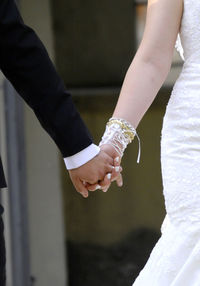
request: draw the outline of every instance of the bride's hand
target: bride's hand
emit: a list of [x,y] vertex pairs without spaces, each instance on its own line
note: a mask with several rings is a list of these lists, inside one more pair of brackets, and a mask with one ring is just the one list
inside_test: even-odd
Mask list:
[[[122,169],[122,168],[119,164],[119,157],[117,157],[114,161],[114,168],[112,174],[111,173],[110,177],[108,173],[106,177],[105,175],[104,181],[103,179],[99,184],[103,192],[107,192],[110,186],[113,181],[117,181],[116,182],[119,187],[122,187],[123,183],[122,174],[121,175]],[[111,175],[111,180],[110,178]]]
[[87,184],[87,186],[86,186],[89,191],[94,191],[98,189],[102,189],[103,192],[106,192],[109,188],[111,184],[111,182],[116,181],[117,184],[120,188],[123,184],[123,181],[121,173],[122,171],[122,167],[120,166],[121,160],[118,153],[117,152],[113,147],[113,146],[109,144],[105,144],[100,147],[100,148],[110,156],[113,158],[114,158],[113,163],[113,169],[112,173],[108,173],[103,180],[93,185]]
[[120,159],[119,155],[112,145],[108,144],[105,144],[100,147],[101,149],[102,150],[109,154],[110,156],[115,158],[113,167],[114,165],[113,171],[111,175],[111,179],[109,181],[108,179],[108,175],[106,176],[105,177],[99,184],[104,192],[106,192],[109,188],[111,184],[111,182],[116,181],[116,182],[119,187],[122,187],[123,183],[122,174],[121,176],[122,168],[120,165],[121,163],[121,157]]

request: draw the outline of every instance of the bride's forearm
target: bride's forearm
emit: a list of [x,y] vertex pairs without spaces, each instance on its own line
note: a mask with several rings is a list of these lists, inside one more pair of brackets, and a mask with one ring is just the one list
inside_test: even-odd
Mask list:
[[136,128],[153,101],[166,78],[170,68],[169,64],[164,64],[156,65],[150,61],[146,61],[136,56],[130,66],[128,70],[121,90],[119,99],[113,115],[115,117],[122,118],[128,121]]
[[169,71],[171,65],[167,57],[164,58],[157,55],[156,60],[152,57],[144,56],[141,57],[136,55],[127,72],[117,104],[113,116],[106,125],[106,129],[100,143],[100,146],[107,144],[112,145],[122,159],[122,156],[128,144],[131,143],[136,135],[138,139],[139,147],[137,162],[138,164],[140,160],[140,139],[136,131],[137,126],[145,113],[153,101],[164,81]]
[[[137,136],[140,147],[140,140],[138,135],[136,129],[140,121],[150,106],[166,78],[171,66],[175,42],[177,37],[177,34],[180,29],[181,18],[183,13],[183,0],[175,1],[171,0],[161,1],[148,0],[146,23],[142,40],[139,48],[129,68],[124,81],[118,102],[114,112],[113,116],[106,125],[106,129],[99,146],[108,144],[112,145],[119,154],[121,158],[127,145],[132,142],[135,136]],[[140,154],[140,148],[139,150],[137,162],[139,162]]]

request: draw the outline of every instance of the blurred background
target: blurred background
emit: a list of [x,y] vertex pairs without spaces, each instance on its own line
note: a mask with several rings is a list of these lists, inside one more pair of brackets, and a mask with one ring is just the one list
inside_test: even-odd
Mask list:
[[[23,103],[12,87],[1,74],[0,83],[1,152],[8,180],[9,191],[3,190],[1,194],[1,201],[5,209],[4,219],[7,250],[7,286],[65,286],[106,286],[116,285],[131,286],[136,277],[148,258],[150,252],[160,235],[160,227],[165,214],[162,192],[162,182],[160,160],[160,141],[163,116],[174,83],[181,69],[182,61],[175,50],[170,74],[150,108],[141,121],[137,130],[140,137],[142,150],[140,164],[136,163],[138,148],[137,139],[128,148],[122,161],[124,184],[120,190],[114,183],[106,194],[100,191],[91,194],[87,200],[77,194],[71,183],[59,151],[49,137],[42,129],[30,108]],[[35,30],[45,45],[59,73],[71,92],[76,105],[92,134],[97,145],[100,140],[107,121],[111,116],[118,97],[124,76],[141,40],[145,23],[146,9],[146,1],[141,0],[84,0],[19,0],[18,5],[25,22]]]

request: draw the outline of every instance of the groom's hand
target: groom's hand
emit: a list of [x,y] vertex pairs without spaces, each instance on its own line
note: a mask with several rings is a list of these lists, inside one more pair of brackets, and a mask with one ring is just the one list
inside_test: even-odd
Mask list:
[[[103,181],[107,173],[112,173],[114,163],[114,159],[112,156],[108,155],[108,153],[103,150],[101,150],[99,154],[91,160],[85,164],[80,167],[75,169],[69,170],[70,177],[74,186],[79,193],[82,194],[83,197],[87,198],[88,196],[88,190],[85,183],[83,182],[86,182],[92,185],[96,184],[99,181]],[[98,185],[97,188],[99,187]]]

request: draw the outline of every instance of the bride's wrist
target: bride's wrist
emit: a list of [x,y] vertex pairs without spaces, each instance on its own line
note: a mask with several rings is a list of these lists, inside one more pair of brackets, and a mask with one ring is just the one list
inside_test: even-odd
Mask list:
[[[106,125],[106,129],[103,136],[99,146],[101,146],[105,144],[109,144],[113,146],[113,147],[122,159],[122,157],[126,148],[128,144],[132,142],[136,134],[140,145],[140,140],[137,134],[136,130],[130,123],[125,120],[121,118],[112,117],[108,122]],[[139,164],[140,151],[140,147],[139,149],[138,159],[137,161]]]

